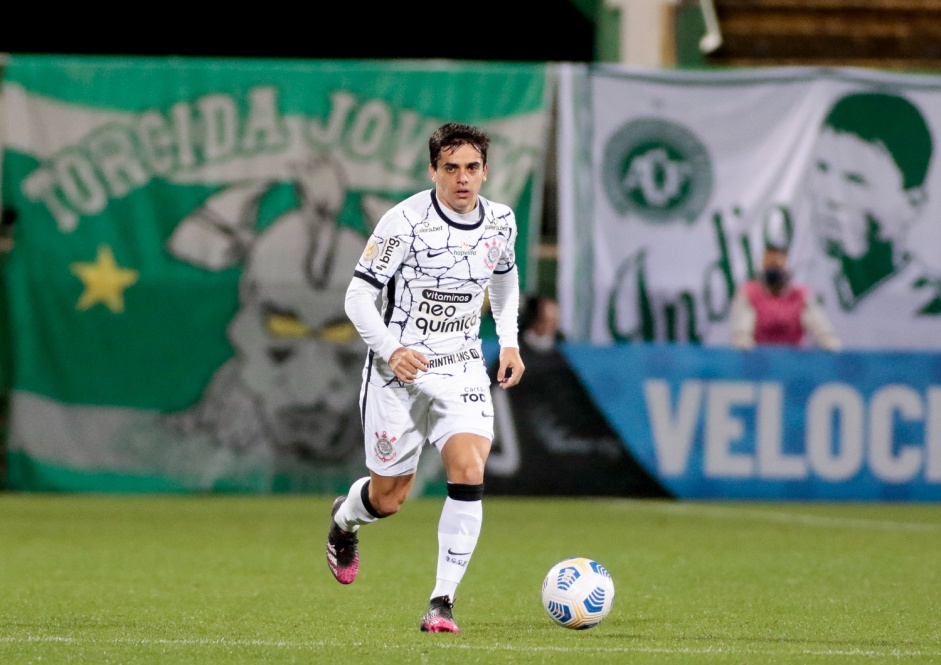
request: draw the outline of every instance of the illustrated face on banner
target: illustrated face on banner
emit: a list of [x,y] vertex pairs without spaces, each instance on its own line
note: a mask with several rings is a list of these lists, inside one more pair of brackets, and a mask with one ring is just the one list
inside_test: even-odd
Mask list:
[[238,385],[249,391],[264,424],[269,446],[288,457],[301,460],[336,460],[351,452],[345,446],[344,429],[357,429],[358,376],[365,352],[355,331],[343,313],[343,296],[350,265],[354,265],[364,239],[349,230],[335,231],[334,237],[318,239],[333,241],[326,273],[314,275],[310,255],[316,252],[316,238],[305,226],[299,214],[280,219],[256,245],[241,280],[242,306],[229,325],[229,337],[235,349]]
[[909,101],[897,96],[878,93],[857,93],[841,98],[827,116],[815,146],[808,185],[813,217],[812,223],[822,251],[839,262],[846,287],[842,300],[846,303],[862,297],[888,276],[900,270],[910,258],[904,236],[917,219],[925,201],[924,183],[931,154],[931,137],[922,115]]
[[245,264],[239,283],[240,307],[228,326],[228,335],[236,354],[217,371],[200,402],[187,411],[167,417],[178,431],[208,433],[220,447],[239,453],[266,451],[290,460],[311,461],[338,461],[351,454],[349,431],[357,431],[358,373],[366,349],[344,313],[345,290],[365,237],[336,223],[347,192],[339,167],[327,160],[312,160],[299,166],[292,180],[299,206],[283,213],[264,229],[256,230],[259,199],[273,186],[269,181],[241,183],[219,191],[178,225],[168,247],[179,258],[214,271],[241,262]]
[[815,154],[814,174],[811,181],[816,229],[828,254],[837,258],[845,256],[854,259],[863,258],[874,243],[892,243],[901,238],[905,228],[917,215],[918,207],[907,194],[903,182],[903,176],[889,152],[880,144],[866,142],[854,134],[837,132],[827,126],[821,133]]

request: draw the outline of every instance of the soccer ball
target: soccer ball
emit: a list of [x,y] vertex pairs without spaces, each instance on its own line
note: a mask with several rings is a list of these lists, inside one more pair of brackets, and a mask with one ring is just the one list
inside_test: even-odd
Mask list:
[[563,627],[580,630],[591,628],[599,624],[609,613],[613,604],[615,591],[612,577],[602,565],[592,559],[581,557],[576,557],[563,560],[552,567],[544,579],[542,587],[542,602],[546,611],[553,621]]

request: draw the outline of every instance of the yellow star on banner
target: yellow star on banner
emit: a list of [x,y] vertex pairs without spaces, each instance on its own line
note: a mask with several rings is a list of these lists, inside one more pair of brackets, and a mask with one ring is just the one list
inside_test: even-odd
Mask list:
[[134,284],[139,278],[139,271],[120,267],[116,264],[112,250],[108,245],[101,245],[98,250],[96,261],[92,263],[75,262],[70,265],[71,271],[80,278],[84,285],[84,290],[75,308],[85,310],[100,302],[106,305],[111,311],[116,313],[123,312],[124,308],[123,293],[126,288]]

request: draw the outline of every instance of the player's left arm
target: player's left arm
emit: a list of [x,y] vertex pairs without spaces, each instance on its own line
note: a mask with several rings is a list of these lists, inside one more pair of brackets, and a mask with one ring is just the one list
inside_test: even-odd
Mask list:
[[518,273],[517,267],[513,265],[507,272],[496,272],[492,275],[489,287],[490,302],[500,346],[499,367],[497,374],[497,380],[500,386],[505,389],[517,385],[522,377],[525,367],[519,352],[518,335],[518,316],[520,297]]
[[508,347],[503,347],[500,352],[499,359],[499,367],[497,375],[497,380],[500,387],[506,389],[514,386],[518,384],[525,369],[525,366],[520,355],[518,348]]

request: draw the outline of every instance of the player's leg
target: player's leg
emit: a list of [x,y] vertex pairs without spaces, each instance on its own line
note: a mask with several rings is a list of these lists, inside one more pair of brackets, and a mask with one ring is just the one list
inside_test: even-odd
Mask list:
[[356,533],[361,526],[394,514],[405,500],[414,482],[414,474],[391,478],[378,476],[371,472],[371,476],[361,478],[354,482],[345,496],[335,498],[331,511],[332,519],[328,536],[326,553],[328,566],[336,579],[343,584],[350,584],[355,580],[359,566],[358,538]]
[[366,464],[371,474],[354,481],[347,494],[336,498],[332,508],[331,525],[327,540],[326,555],[328,566],[335,578],[344,585],[355,581],[359,566],[358,531],[359,527],[396,513],[413,486],[419,455],[425,436],[411,418],[420,414],[425,406],[420,399],[415,399],[404,390],[392,386],[380,387],[366,383],[363,389],[361,401],[364,427],[367,434],[365,438]]
[[361,525],[367,524],[396,513],[407,497],[414,483],[415,474],[391,477],[380,476],[370,471],[370,476],[361,478],[354,482],[346,496],[337,497],[334,503],[333,518],[333,526],[345,534],[355,533]]
[[351,485],[350,490],[334,516],[334,522],[344,530],[354,532],[361,526],[395,514],[407,498],[415,480],[415,473],[402,476],[382,476],[371,471],[369,477],[360,478]]
[[484,468],[492,442],[481,434],[459,433],[449,437],[442,449],[441,454],[447,476],[447,494],[439,521],[438,532],[439,551],[436,575],[436,584],[432,592],[429,610],[422,619],[421,630],[431,632],[459,632],[451,611],[457,588],[462,579],[476,547],[481,530],[483,515],[482,505]]
[[457,589],[469,565],[481,531],[483,515],[482,504],[485,466],[493,437],[493,408],[490,399],[490,381],[484,365],[466,365],[462,372],[440,383],[429,415],[433,423],[430,440],[439,448],[448,483],[447,495],[440,516],[438,534],[439,548],[435,584],[428,613],[422,618],[421,628],[430,632],[459,632],[450,612]]
[[457,587],[464,575],[479,538],[483,517],[482,500],[484,488],[484,466],[491,447],[490,440],[477,434],[461,433],[451,437],[440,452],[447,476],[447,493],[440,517],[438,530],[439,552],[436,581],[433,597],[445,595],[454,600]]

